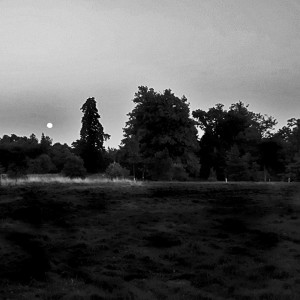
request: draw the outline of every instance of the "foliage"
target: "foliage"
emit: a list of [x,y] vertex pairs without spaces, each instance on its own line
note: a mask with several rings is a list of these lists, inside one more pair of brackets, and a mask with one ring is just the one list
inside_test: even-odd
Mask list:
[[248,162],[249,158],[249,155],[240,156],[240,153],[238,148],[237,145],[234,145],[227,154],[226,161],[226,172],[228,180],[233,181],[247,181],[250,179],[249,166]]
[[61,172],[68,157],[72,156],[74,154],[71,152],[71,148],[66,144],[55,143],[50,149],[49,151],[49,155],[54,165],[57,172]]
[[131,136],[125,140],[123,140],[123,144],[120,148],[118,154],[118,158],[127,169],[131,170],[131,174],[132,174],[134,178],[144,178],[144,164],[140,152],[138,139],[134,136]]
[[7,174],[8,178],[14,179],[17,181],[18,179],[26,177],[27,172],[26,170],[26,166],[24,162],[17,162],[15,163],[11,163],[8,167]]
[[79,157],[74,155],[69,157],[68,157],[64,166],[63,170],[63,174],[68,177],[71,178],[85,178],[86,173],[86,169],[85,169],[83,160]]
[[37,145],[38,144],[38,140],[35,134],[32,133],[29,138],[29,143],[33,145]]
[[[188,173],[194,173],[194,170],[191,171],[188,167],[197,161],[195,153],[198,149],[197,134],[195,123],[189,116],[189,105],[184,95],[181,99],[175,96],[170,90],[166,90],[162,93],[157,93],[151,88],[140,86],[133,100],[136,106],[128,115],[129,119],[124,130],[124,138],[122,142],[121,152],[127,165],[138,165],[139,168],[147,169],[147,174],[152,178],[160,178],[159,172],[164,170],[159,164],[163,163],[168,166],[161,177],[166,178],[170,177],[173,162],[181,163]],[[164,156],[167,156],[167,162],[162,162]]]
[[278,177],[278,174],[284,173],[286,164],[285,159],[284,146],[283,142],[277,138],[273,137],[268,139],[264,139],[259,143],[258,148],[259,153],[257,157],[257,163],[260,164],[261,168],[262,169],[274,178]]
[[119,150],[115,148],[108,147],[107,151],[105,152],[105,156],[106,160],[109,164],[118,160],[118,158]]
[[155,153],[153,158],[149,159],[149,174],[151,179],[154,180],[172,180],[173,176],[173,163],[171,158],[167,149],[163,149],[165,150]]
[[199,151],[201,166],[200,173],[200,177],[207,179],[212,168],[216,171],[216,175],[219,180],[224,180],[226,168],[226,161],[228,152],[235,144],[242,155],[248,153],[253,157],[258,160],[259,151],[258,146],[263,139],[268,139],[272,137],[272,132],[277,122],[273,117],[252,112],[247,108],[249,107],[240,101],[231,105],[228,111],[224,109],[224,104],[218,104],[206,111],[200,109],[193,111],[193,116],[196,120],[199,127],[204,133],[200,141],[200,153]]
[[[217,104],[206,111],[199,109],[192,112],[194,120],[190,118],[189,104],[184,96],[180,99],[169,90],[159,93],[148,87],[140,86],[133,100],[136,107],[128,114],[129,118],[124,129],[124,137],[119,149],[110,148],[106,150],[102,144],[110,137],[104,132],[94,98],[88,98],[81,108],[83,114],[79,140],[75,141],[72,148],[65,144],[56,143],[52,145],[52,139],[42,133],[40,140],[33,134],[29,136],[5,135],[0,139],[0,164],[2,168],[2,173],[7,173],[12,177],[17,178],[29,173],[36,173],[41,174],[57,172],[69,172],[70,176],[84,176],[85,168],[89,172],[97,172],[107,170],[109,166],[117,175],[123,177],[125,170],[130,170],[131,175],[135,178],[145,178],[155,180],[186,180],[199,177],[203,179],[214,180],[224,180],[226,176],[230,180],[286,180],[299,181],[300,131],[300,119],[292,118],[287,121],[287,125],[274,132],[274,127],[277,123],[274,118],[250,111],[249,106],[240,101],[233,104],[226,111],[223,104]],[[197,135],[197,127],[204,132],[199,141]],[[82,158],[79,162],[75,154]],[[112,163],[117,162],[118,166]]]
[[113,162],[107,167],[106,172],[105,172],[107,176],[111,179],[118,178],[124,178],[129,176],[129,171],[121,166],[119,163]]
[[81,108],[83,113],[82,122],[82,127],[80,133],[80,139],[72,144],[76,153],[83,159],[84,165],[88,172],[94,173],[100,170],[104,170],[103,156],[104,148],[103,144],[105,140],[109,139],[109,135],[104,133],[104,129],[99,120],[100,118],[97,107],[96,106],[96,102],[94,98],[88,98]]
[[56,170],[55,166],[51,160],[51,159],[48,154],[43,154],[34,159],[30,159],[28,162],[28,173],[33,174],[44,174],[49,173]]
[[217,178],[215,170],[212,168],[211,167],[208,179],[208,181],[217,181]]
[[173,175],[172,179],[175,180],[180,181],[184,181],[188,180],[188,176],[189,177],[185,169],[181,163],[177,163],[173,164]]
[[44,135],[44,133],[42,133],[40,144],[41,148],[44,153],[47,153],[52,144],[52,139],[49,137]]
[[288,164],[287,169],[287,177],[291,179],[289,180],[296,181],[300,181],[300,152],[298,152],[294,157],[291,163]]
[[0,187],[2,184],[2,178],[5,171],[5,170],[0,163]]

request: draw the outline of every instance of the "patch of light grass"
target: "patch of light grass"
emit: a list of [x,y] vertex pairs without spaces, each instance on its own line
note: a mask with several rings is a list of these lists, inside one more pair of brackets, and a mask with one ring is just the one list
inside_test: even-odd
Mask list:
[[71,178],[58,174],[47,174],[43,175],[37,174],[31,174],[23,178],[13,179],[9,178],[5,178],[1,180],[1,185],[5,186],[16,185],[39,184],[58,184],[56,183],[65,184],[86,184],[95,185],[107,183],[118,184],[122,184],[134,186],[138,186],[143,185],[141,181],[132,180],[123,178],[110,179],[106,177],[94,177],[89,178],[89,177],[83,179],[81,178]]

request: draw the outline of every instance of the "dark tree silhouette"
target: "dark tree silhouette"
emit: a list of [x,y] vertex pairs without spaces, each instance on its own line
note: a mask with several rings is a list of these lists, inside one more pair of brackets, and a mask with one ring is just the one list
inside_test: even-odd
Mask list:
[[55,165],[53,163],[50,157],[46,154],[43,154],[34,159],[31,159],[27,162],[28,166],[27,172],[30,174],[46,174],[51,172],[56,171]]
[[48,153],[49,150],[52,144],[52,140],[49,136],[45,136],[43,132],[41,138],[40,142],[40,146],[42,150],[44,153]]
[[51,148],[50,151],[49,155],[52,161],[55,166],[57,172],[61,172],[67,159],[68,158],[74,154],[70,151],[73,150],[66,144],[55,143]]
[[[196,175],[199,169],[198,160],[195,153],[198,149],[197,135],[197,131],[195,127],[195,121],[190,118],[189,104],[184,96],[181,99],[175,96],[170,90],[166,90],[162,93],[157,93],[151,88],[140,86],[133,101],[136,105],[132,112],[128,114],[129,119],[124,130],[124,138],[121,145],[127,154],[127,161],[130,166],[135,161],[144,165],[148,171],[148,175],[153,179],[160,179],[161,175],[165,178],[172,178],[172,169],[174,164],[182,164],[183,168],[191,175]],[[165,165],[161,164],[161,161],[170,162]]]
[[94,173],[98,171],[103,171],[105,168],[103,156],[104,151],[104,147],[103,145],[104,141],[110,138],[110,135],[104,133],[104,129],[99,120],[100,116],[97,109],[95,100],[92,96],[92,98],[88,98],[81,108],[83,113],[82,122],[82,127],[80,133],[80,139],[73,143],[72,144],[75,150],[75,153],[79,155],[83,159],[85,168],[90,173]]
[[224,109],[223,104],[218,104],[208,110],[207,112],[199,109],[193,112],[193,116],[197,121],[199,126],[204,132],[200,142],[200,161],[201,165],[200,176],[204,179],[208,179],[211,168],[215,169],[218,180],[224,180],[225,174],[227,155],[231,148],[236,145],[241,156],[248,154],[251,164],[258,160],[259,156],[259,145],[263,139],[270,139],[272,136],[272,132],[277,122],[273,117],[252,112],[247,108],[249,107],[240,101],[231,105],[228,111]]
[[227,168],[226,169],[227,177],[229,180],[238,181],[247,181],[250,179],[249,168],[248,162],[247,155],[241,156],[238,148],[237,145],[233,145],[229,151],[228,152],[226,158],[226,164]]
[[71,178],[80,178],[84,179],[86,174],[86,169],[84,168],[84,164],[83,160],[80,157],[73,155],[66,159],[66,162],[63,169],[63,173],[67,176]]

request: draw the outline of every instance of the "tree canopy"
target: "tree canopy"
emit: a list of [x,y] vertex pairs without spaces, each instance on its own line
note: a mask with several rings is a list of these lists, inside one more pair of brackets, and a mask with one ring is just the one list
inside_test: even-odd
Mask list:
[[[163,157],[171,161],[169,168],[175,163],[179,163],[183,165],[186,171],[192,175],[196,175],[199,167],[197,162],[196,151],[198,150],[197,133],[194,120],[190,118],[189,104],[184,96],[180,99],[173,94],[171,90],[166,90],[162,93],[155,92],[154,89],[143,86],[140,86],[133,100],[136,105],[134,109],[128,114],[129,119],[124,130],[124,138],[122,141],[122,146],[123,152],[127,153],[127,157],[137,161],[144,166],[150,177],[157,178],[153,173],[156,169],[157,164]],[[165,165],[165,168],[159,171],[164,178],[163,172],[170,172]]]
[[211,168],[215,169],[218,179],[223,180],[225,176],[226,164],[226,159],[228,152],[235,145],[241,156],[247,153],[255,159],[258,159],[258,145],[265,139],[270,138],[277,122],[273,117],[252,112],[247,108],[249,107],[240,101],[231,105],[229,110],[225,110],[223,104],[218,104],[208,110],[207,112],[199,109],[193,112],[193,117],[197,120],[197,124],[204,132],[200,142],[200,153],[201,169],[200,176],[205,179],[208,178]]
[[71,148],[66,144],[63,145],[59,143],[52,144],[51,138],[42,134],[40,142],[33,133],[29,138],[25,136],[21,137],[13,134],[11,136],[5,135],[0,140],[0,163],[5,173],[14,171],[15,173],[17,172],[41,174],[46,173],[61,172],[68,157],[72,156]]
[[[272,180],[300,181],[300,119],[292,118],[288,120],[286,125],[275,131],[276,120],[270,116],[252,111],[241,101],[231,104],[227,110],[219,103],[207,110],[197,109],[190,114],[189,104],[185,96],[177,97],[169,88],[160,93],[146,86],[139,86],[133,98],[134,108],[128,115],[128,120],[123,128],[124,136],[119,149],[109,148],[105,150],[104,143],[110,136],[104,132],[95,98],[88,98],[81,108],[83,115],[79,139],[72,143],[72,148],[66,144],[52,143],[52,139],[42,133],[40,140],[33,134],[29,136],[5,135],[0,139],[0,173],[6,173],[11,176],[22,176],[28,173],[63,173],[72,177],[77,176],[84,177],[86,173],[103,172],[107,170],[106,175],[123,170],[127,175],[127,169],[134,178],[143,178],[155,180],[187,180],[191,179],[218,180],[251,180],[255,181]],[[198,139],[198,129],[203,130],[203,135]]]

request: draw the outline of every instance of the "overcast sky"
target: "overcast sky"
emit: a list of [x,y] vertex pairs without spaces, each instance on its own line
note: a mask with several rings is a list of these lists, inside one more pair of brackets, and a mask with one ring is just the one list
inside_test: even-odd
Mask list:
[[[34,132],[40,139],[42,131],[56,142],[65,142],[69,144],[79,138],[82,114],[80,108],[88,97],[95,97],[105,131],[111,135],[111,140],[105,146],[118,146],[122,137],[122,129],[133,106],[132,99],[139,85],[145,85],[159,91],[170,88],[178,96],[186,95],[193,111],[198,108],[206,110],[218,103],[223,103],[226,107],[240,100],[250,105],[249,110],[275,116],[281,128],[290,117],[300,118],[300,0],[118,0],[47,0],[0,0],[0,138],[5,134],[29,135]],[[48,122],[55,124],[51,130],[45,126]]]

